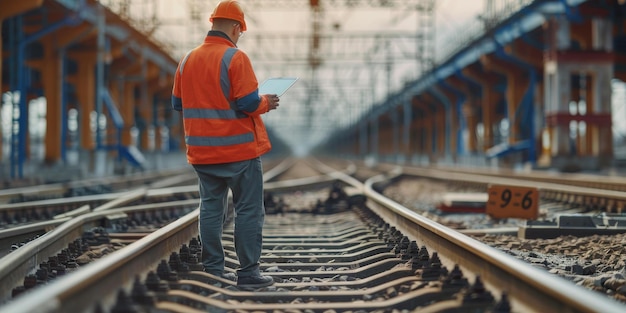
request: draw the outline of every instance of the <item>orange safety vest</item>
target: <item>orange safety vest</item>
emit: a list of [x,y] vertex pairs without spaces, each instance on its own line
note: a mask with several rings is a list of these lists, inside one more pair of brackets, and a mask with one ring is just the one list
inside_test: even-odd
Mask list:
[[253,159],[269,151],[271,146],[265,127],[260,115],[267,112],[269,108],[267,97],[258,95],[258,83],[248,56],[225,37],[210,33],[205,39],[204,43],[191,51],[182,59],[177,68],[172,94],[172,105],[175,110],[182,111],[188,162],[192,164],[219,164]]

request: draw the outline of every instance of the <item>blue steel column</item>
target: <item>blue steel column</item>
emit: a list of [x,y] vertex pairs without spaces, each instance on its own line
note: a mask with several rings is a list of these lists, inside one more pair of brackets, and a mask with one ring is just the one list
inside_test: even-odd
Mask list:
[[158,112],[159,100],[158,102],[157,96],[153,95],[151,100],[152,104],[152,114],[151,119],[154,126],[154,145],[153,149],[157,152],[163,152],[162,146],[163,148],[162,139],[160,133],[162,126],[159,119]]
[[450,147],[450,136],[451,132],[450,129],[452,124],[452,120],[451,105],[449,101],[441,92],[436,86],[429,89],[430,93],[438,100],[444,104],[444,106],[446,117],[446,123],[444,133],[445,131],[444,137],[445,135],[444,152],[446,158],[451,158]]
[[103,144],[103,136],[99,124],[100,117],[103,113],[103,102],[105,89],[104,82],[104,66],[105,40],[106,42],[105,33],[106,21],[104,11],[104,7],[100,5],[97,9],[96,23],[98,32],[97,35],[97,49],[96,72],[96,97],[95,101],[96,117],[95,137],[96,145],[96,153],[95,172],[99,175],[103,175],[105,171],[105,157],[106,150]]
[[466,154],[464,143],[462,137],[463,131],[467,128],[467,124],[462,113],[462,106],[466,99],[465,95],[461,92],[446,82],[442,79],[440,79],[440,83],[443,88],[451,92],[456,96],[457,100],[455,104],[456,109],[458,113],[457,113],[459,128],[457,131],[457,141],[456,139],[457,147],[457,155],[461,156]]
[[67,151],[66,146],[68,130],[68,121],[67,102],[66,95],[67,89],[65,80],[66,72],[66,48],[61,48],[59,54],[61,61],[61,70],[60,76],[62,80],[61,87],[61,95],[60,93],[61,101],[61,145],[60,149],[61,155],[61,160],[66,163],[67,160],[66,155]]
[[[482,92],[480,86],[480,84],[470,78],[466,76],[462,73],[461,69],[456,69],[454,75],[458,78],[474,88],[470,88],[473,89],[478,90],[479,93],[482,97]],[[476,136],[471,133],[475,134],[476,130],[474,129],[469,129],[470,136]],[[484,147],[482,147],[482,151],[475,151],[480,153],[480,154],[484,153]],[[474,104],[470,102],[469,106],[473,106]],[[460,111],[459,114],[463,114],[463,111]],[[471,108],[474,109],[473,107]]]
[[[150,123],[149,119],[144,116],[144,110],[146,110],[148,106],[149,101],[148,97],[149,97],[148,83],[147,79],[148,75],[148,65],[146,57],[142,57],[141,71],[143,79],[142,83],[140,84],[141,100],[139,110],[139,117],[146,120],[146,124],[142,135],[142,131],[140,128],[138,149],[144,148],[151,153],[154,149],[154,123]],[[131,122],[135,120],[132,118]],[[143,142],[144,139],[147,142]]]
[[406,150],[406,160],[411,159],[410,142],[410,134],[412,118],[412,108],[410,100],[406,94],[405,94],[402,101],[403,111],[404,114],[403,117],[404,126],[403,131],[403,143]]
[[[27,104],[28,87],[29,81],[25,74],[30,73],[27,69],[24,58],[26,51],[26,46],[31,43],[40,39],[46,35],[56,31],[62,27],[70,24],[74,19],[70,17],[59,21],[27,37],[23,37],[22,29],[23,25],[20,17],[18,17],[19,39],[20,37],[17,54],[17,89],[19,93],[18,111],[16,112],[14,104],[13,117],[13,125],[18,127],[18,135],[12,134],[12,143],[11,154],[12,158],[11,177],[23,177],[23,165],[26,158],[26,147],[28,128],[28,112]],[[15,128],[11,131],[15,133]]]
[[378,148],[379,146],[378,142],[379,138],[379,118],[380,118],[378,114],[377,114],[372,117],[372,126],[370,130],[371,132],[370,139],[371,143],[370,148],[370,154],[377,162],[379,157],[379,152]]
[[367,120],[361,120],[359,123],[359,153],[362,157],[363,156],[367,155],[368,149],[368,144],[367,146],[368,138],[368,125]]
[[24,115],[24,111],[20,111],[20,107],[22,102],[21,98],[23,98],[22,90],[26,88],[23,85],[24,67],[24,56],[22,44],[24,41],[23,24],[22,17],[18,16],[13,19],[12,27],[14,38],[13,42],[17,44],[14,48],[15,56],[11,56],[15,61],[13,68],[14,71],[12,77],[17,77],[11,87],[13,91],[11,99],[12,106],[11,115],[12,125],[10,133],[11,141],[10,153],[11,173],[11,178],[23,178],[23,154],[25,154],[20,145],[20,134],[25,131],[22,127],[20,116]]
[[399,119],[397,107],[393,104],[391,112],[392,128],[392,148],[395,159],[396,157],[396,161],[398,160],[399,150],[399,137],[398,139],[399,133],[399,125],[398,121]]
[[537,73],[533,66],[505,52],[502,46],[498,46],[495,52],[496,57],[500,58],[505,61],[510,62],[528,71],[529,79],[529,86],[523,98],[520,106],[515,114],[521,114],[525,108],[527,115],[521,115],[527,119],[522,119],[522,124],[530,126],[529,137],[530,145],[528,149],[528,159],[532,164],[536,164],[537,159],[536,146],[537,141],[535,129],[534,106],[533,99],[534,101],[534,92],[537,80]]

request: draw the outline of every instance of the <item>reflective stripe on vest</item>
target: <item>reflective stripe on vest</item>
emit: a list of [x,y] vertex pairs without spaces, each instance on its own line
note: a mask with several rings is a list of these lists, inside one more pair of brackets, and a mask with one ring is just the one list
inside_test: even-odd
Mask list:
[[[183,119],[236,119],[249,118],[249,116],[240,111],[236,110],[236,106],[235,101],[230,101],[229,97],[231,88],[230,80],[228,73],[232,59],[238,49],[232,47],[227,49],[222,58],[220,65],[220,85],[224,96],[230,105],[230,110],[199,108],[183,108]],[[185,141],[187,145],[196,146],[223,146],[253,142],[255,134],[251,133],[237,135],[216,137],[202,136],[186,136]],[[180,68],[180,74],[182,75],[184,66],[191,52],[185,56]]]
[[245,134],[229,136],[217,137],[210,137],[202,136],[204,137],[194,136],[186,136],[185,139],[186,144],[194,146],[224,146],[247,143],[254,141],[254,135],[251,133],[245,133]]
[[220,82],[222,91],[225,97],[230,103],[231,110],[236,111],[235,102],[230,101],[229,97],[231,88],[230,81],[228,73],[232,59],[237,50],[238,49],[232,48],[228,48],[224,54],[222,58],[220,70]]

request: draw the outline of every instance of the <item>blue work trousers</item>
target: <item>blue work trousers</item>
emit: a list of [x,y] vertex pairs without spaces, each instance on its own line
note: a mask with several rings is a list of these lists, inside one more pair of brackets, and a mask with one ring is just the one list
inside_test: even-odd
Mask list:
[[237,272],[238,277],[254,276],[259,275],[259,264],[262,246],[262,230],[264,222],[265,212],[263,201],[263,172],[260,157],[249,160],[223,164],[193,165],[199,179],[200,208],[199,219],[199,230],[202,247],[202,261],[205,271],[212,274],[219,275],[223,274],[225,263],[225,256],[222,241],[222,237],[225,217],[228,210],[228,189],[232,190],[235,217],[234,222],[234,239],[235,249],[240,266]]

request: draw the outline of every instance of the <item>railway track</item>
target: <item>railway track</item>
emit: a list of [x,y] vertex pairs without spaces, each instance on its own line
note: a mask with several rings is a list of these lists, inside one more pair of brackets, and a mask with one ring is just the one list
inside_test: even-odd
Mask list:
[[[424,312],[461,312],[472,311],[523,312],[623,312],[625,306],[506,255],[477,241],[423,217],[376,192],[373,186],[389,177],[372,178],[363,184],[343,173],[315,164],[321,175],[287,181],[271,181],[266,183],[266,190],[285,205],[279,212],[266,216],[262,270],[278,282],[274,285],[256,291],[238,290],[233,283],[198,271],[197,248],[197,209],[159,227],[129,233],[107,230],[110,237],[124,242],[124,247],[63,277],[23,293],[0,307],[1,312],[108,312],[137,311],[204,312],[208,311],[273,312],[296,310],[316,312],[362,310],[368,312],[390,312],[395,309]],[[117,225],[128,225],[130,210],[140,210],[141,205],[106,209],[105,220],[117,220]],[[227,261],[228,270],[235,270],[237,263],[232,251],[228,250],[231,257]],[[191,199],[167,202],[163,207],[183,206],[182,202],[198,202]],[[223,239],[226,247],[232,246],[232,235],[228,229]],[[177,193],[174,187],[157,189],[163,195]],[[103,220],[92,212],[71,219],[88,218]],[[26,253],[26,246],[15,251]],[[4,257],[0,262],[7,264]]]
[[523,238],[544,238],[570,234],[582,236],[606,233],[606,234],[626,232],[624,225],[622,214],[626,208],[626,193],[615,190],[619,184],[608,190],[595,188],[574,186],[564,180],[560,183],[552,182],[535,181],[526,176],[508,176],[482,175],[475,171],[471,174],[454,171],[454,176],[445,170],[409,167],[398,167],[395,176],[384,182],[379,191],[386,187],[404,179],[426,179],[436,182],[442,182],[454,188],[465,190],[469,193],[481,193],[485,196],[482,202],[483,214],[486,203],[489,187],[495,185],[536,189],[539,195],[539,221],[535,222],[531,220],[519,226],[518,235]]
[[[139,203],[147,190],[168,187],[193,184],[196,178],[193,173],[188,170],[180,170],[178,171],[169,171],[156,174],[145,174],[134,177],[114,177],[98,179],[90,179],[64,183],[60,183],[0,190],[0,231],[15,228],[33,228],[33,224],[39,223],[48,224],[50,220],[59,219],[85,213],[97,207],[101,210],[125,204]],[[45,227],[57,225],[58,223],[54,223]]]

